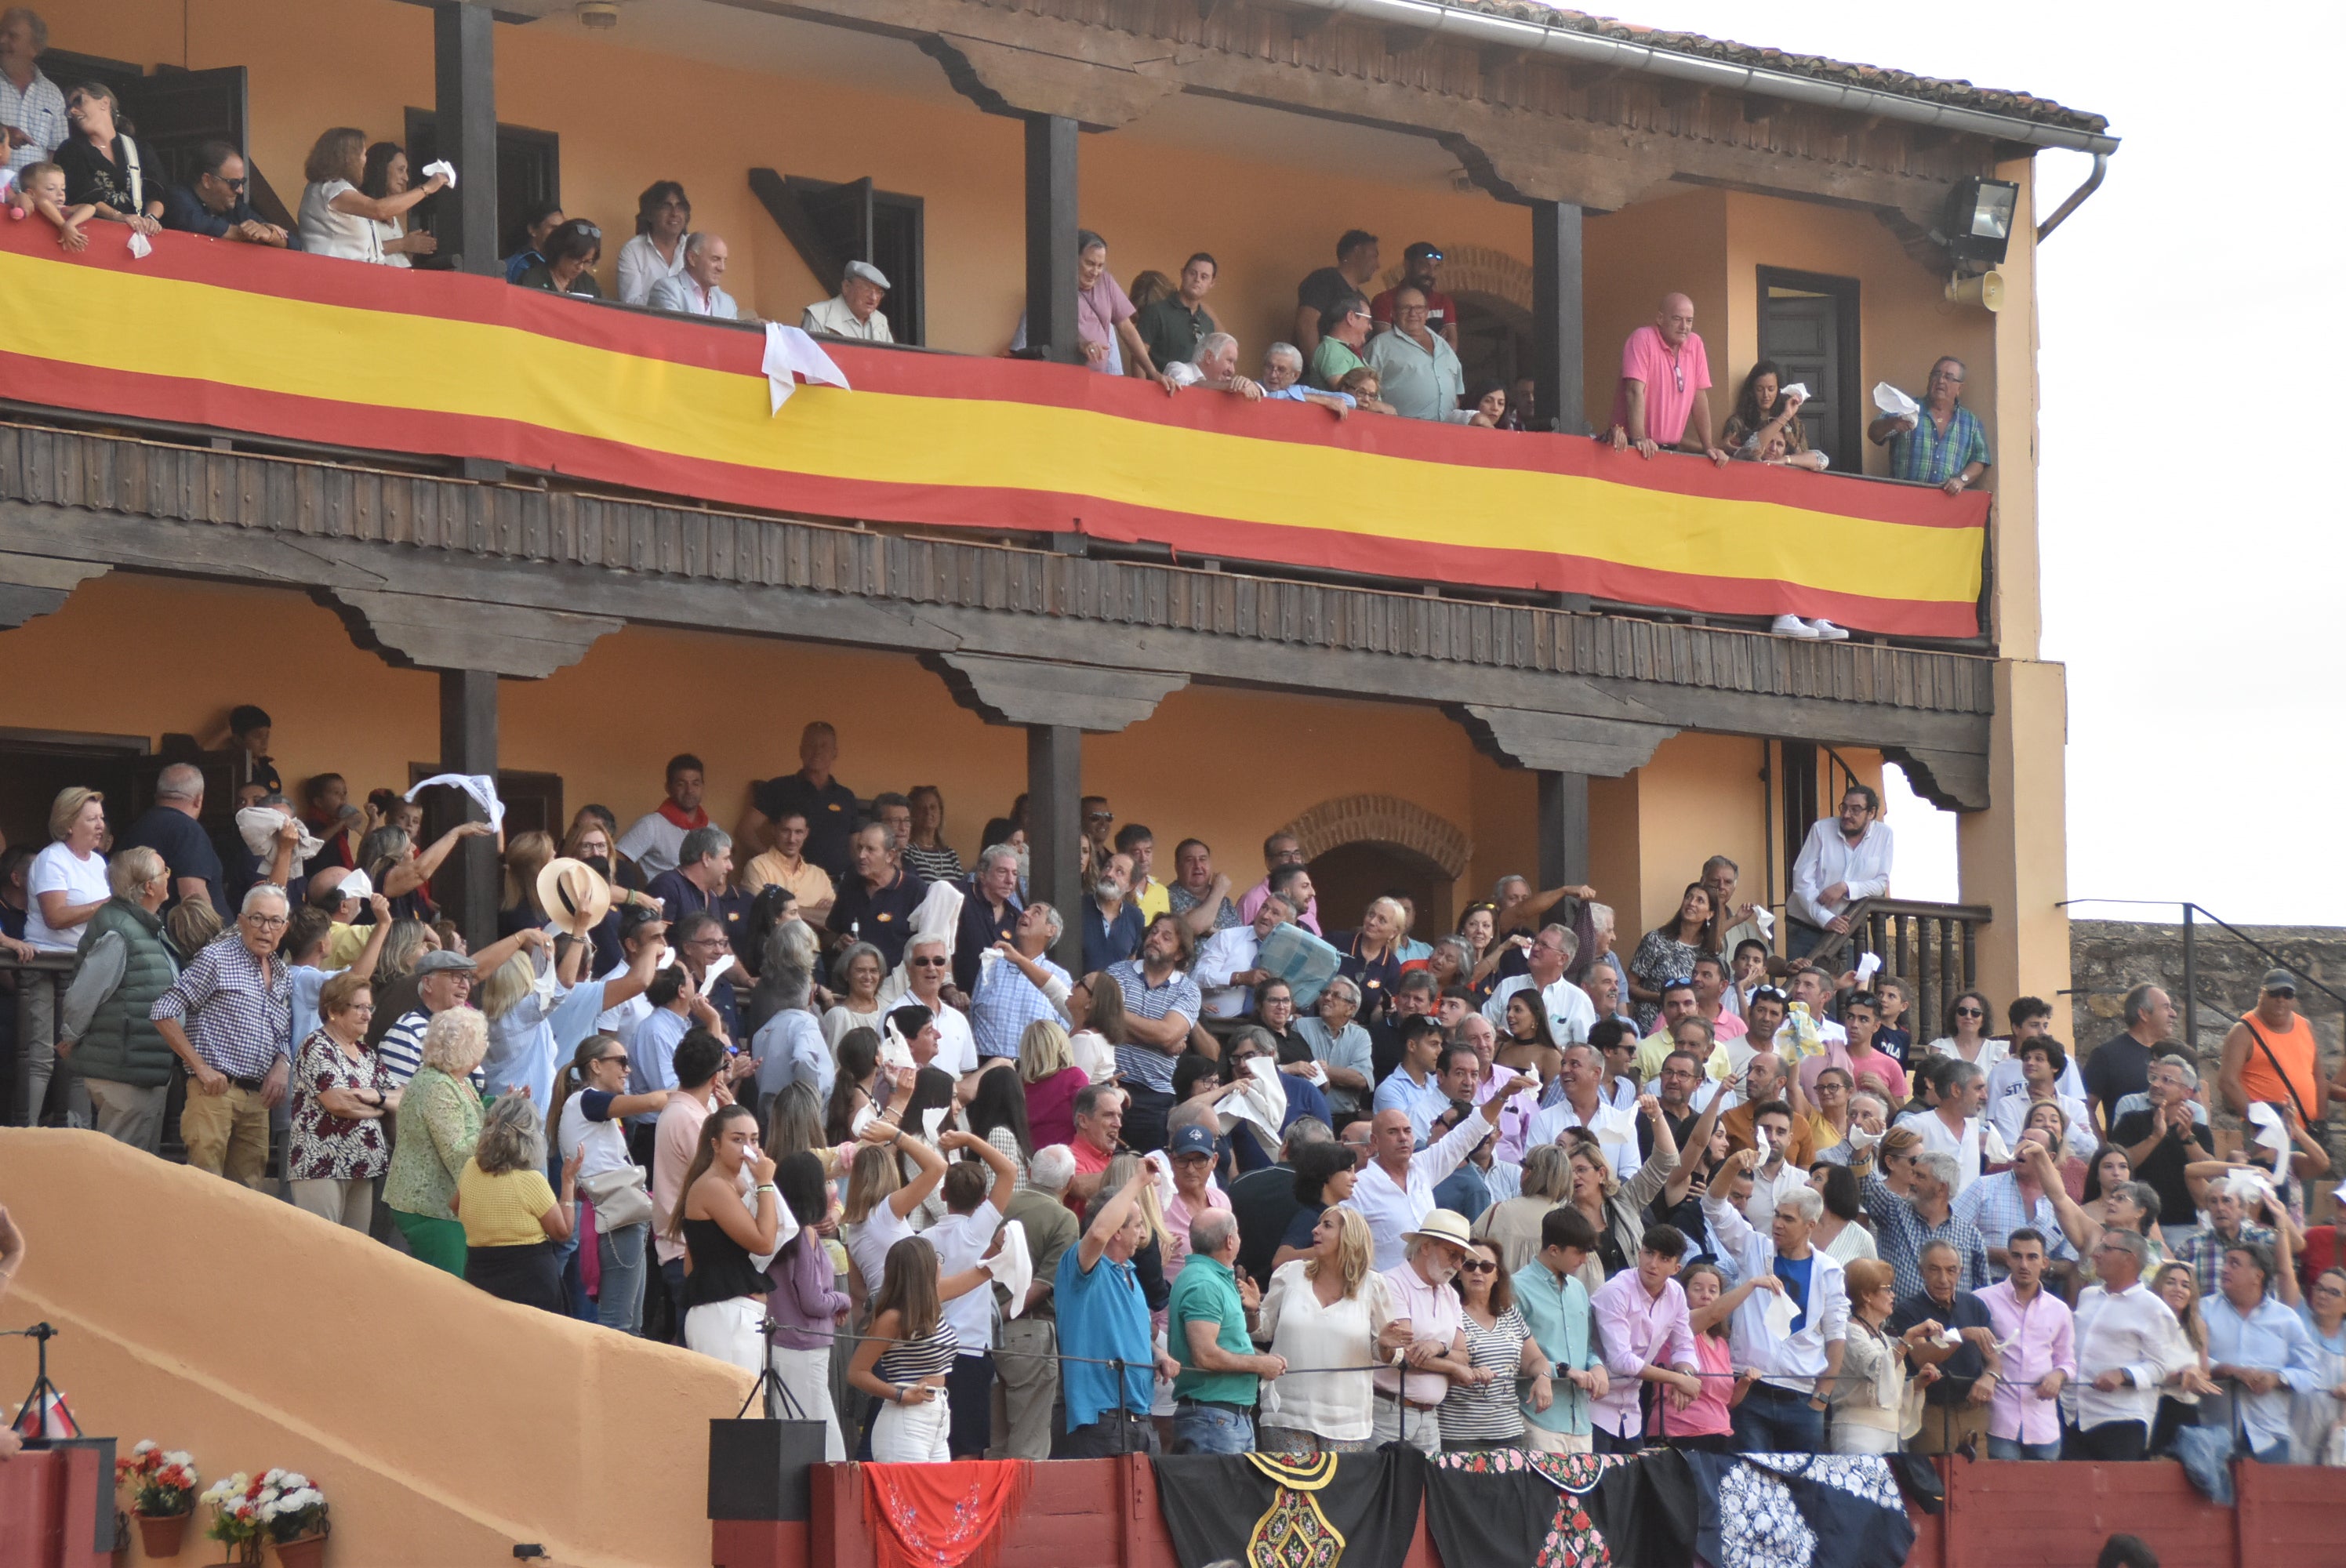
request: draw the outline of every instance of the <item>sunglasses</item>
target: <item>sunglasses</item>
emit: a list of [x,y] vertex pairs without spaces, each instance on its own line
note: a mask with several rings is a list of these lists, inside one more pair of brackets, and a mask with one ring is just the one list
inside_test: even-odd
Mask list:
[[623,1067],[630,1066],[630,1058],[623,1054],[603,1055],[596,1059],[597,1064],[612,1064]]
[[1984,1010],[1976,1008],[1956,1008],[1953,1016],[1976,1018],[1984,1016]]
[[1471,1273],[1492,1273],[1496,1271],[1497,1264],[1488,1260],[1470,1259],[1461,1264],[1461,1272]]
[[1086,822],[1106,822],[1114,820],[1112,812],[1102,811],[1086,813],[1084,819]]
[[942,957],[926,957],[909,960],[910,966],[922,967],[945,967],[948,961]]
[[2297,993],[2294,987],[2279,987],[2268,989],[2266,994],[2280,998],[2294,1000]]

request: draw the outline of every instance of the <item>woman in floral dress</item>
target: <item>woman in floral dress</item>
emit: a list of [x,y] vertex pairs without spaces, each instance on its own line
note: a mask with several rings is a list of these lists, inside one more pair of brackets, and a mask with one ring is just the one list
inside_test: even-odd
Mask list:
[[400,1103],[401,1092],[364,1039],[373,1011],[369,982],[345,972],[327,981],[319,996],[321,1026],[299,1044],[291,1079],[291,1135],[287,1171],[293,1203],[333,1223],[366,1232],[372,1220],[372,1182],[388,1169],[389,1145],[382,1122]]

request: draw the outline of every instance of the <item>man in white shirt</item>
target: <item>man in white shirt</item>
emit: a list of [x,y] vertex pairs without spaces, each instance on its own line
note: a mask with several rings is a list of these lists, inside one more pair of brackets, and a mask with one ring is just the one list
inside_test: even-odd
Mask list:
[[1481,1011],[1497,1030],[1504,1031],[1506,1000],[1519,990],[1537,990],[1559,1047],[1586,1040],[1597,1019],[1595,1006],[1582,989],[1563,977],[1576,953],[1577,941],[1570,928],[1551,923],[1537,933],[1525,955],[1529,973],[1503,980]]
[[1293,911],[1284,899],[1271,894],[1258,908],[1250,922],[1238,924],[1211,933],[1199,947],[1192,976],[1201,990],[1203,1009],[1210,1017],[1235,1018],[1250,1013],[1253,1006],[1253,987],[1272,976],[1256,965],[1261,941],[1279,926],[1293,921]]
[[1794,864],[1788,906],[1790,928],[1787,939],[1788,957],[1806,957],[1829,932],[1848,932],[1847,911],[1853,902],[1888,893],[1893,856],[1893,836],[1887,823],[1880,821],[1880,796],[1869,786],[1852,781],[1845,791],[1838,818],[1821,820],[1813,825]]
[[2188,1371],[2188,1385],[2217,1391],[2198,1377],[2197,1354],[2174,1311],[2140,1278],[2149,1257],[2147,1245],[2138,1234],[2112,1227],[2105,1230],[2093,1253],[2099,1283],[2081,1292],[2075,1312],[2075,1348],[2079,1377],[2074,1385],[2075,1458],[2107,1461],[2130,1461],[2144,1459],[2163,1382]]
[[[949,1277],[977,1266],[999,1231],[1018,1173],[1008,1156],[981,1138],[962,1145],[985,1163],[960,1160],[949,1166],[940,1189],[948,1213],[923,1233],[936,1255],[941,1277]],[[943,1304],[942,1321],[954,1330],[959,1348],[945,1388],[951,1419],[949,1451],[954,1459],[982,1459],[991,1439],[991,1395],[994,1367],[990,1352],[994,1340],[995,1305],[994,1289],[981,1287]]]
[[735,300],[719,286],[727,269],[728,250],[724,239],[709,233],[694,232],[684,239],[684,264],[681,273],[655,281],[648,301],[654,310],[757,324],[757,318],[743,315]]
[[2086,1101],[2060,1089],[2059,1082],[2069,1063],[2066,1050],[2051,1038],[2040,1037],[2025,1042],[2019,1052],[2019,1074],[2006,1081],[1998,1071],[1987,1075],[1987,1116],[2008,1149],[2015,1149],[2035,1104],[2051,1103],[2057,1105],[2068,1124],[2067,1145],[2078,1157],[2089,1159],[2098,1144]]
[[1239,348],[1234,335],[1218,331],[1200,337],[1189,359],[1166,365],[1163,384],[1168,395],[1174,395],[1187,386],[1233,393],[1247,401],[1258,401],[1264,395],[1259,383],[1237,372]]
[[1556,1142],[1566,1129],[1583,1126],[1595,1135],[1617,1173],[1627,1177],[1639,1163],[1635,1115],[1617,1110],[1604,1098],[1605,1066],[1596,1048],[1583,1043],[1565,1048],[1553,1097],[1533,1120],[1526,1136],[1526,1148]]
[[953,1074],[962,1084],[964,1099],[974,1091],[974,1078],[980,1064],[974,1032],[964,1014],[943,999],[942,991],[948,977],[951,959],[944,937],[916,935],[906,943],[904,965],[909,988],[894,1005],[918,1004],[931,1012],[940,1042],[932,1064]]
[[[619,937],[622,957],[614,969],[597,978],[607,983],[625,975],[647,946],[664,947],[668,926],[662,910],[630,904],[620,911]],[[646,995],[640,993],[598,1014],[596,1024],[597,1031],[614,1035],[632,1052],[637,1029],[653,1010]]]
[[[1729,1199],[1736,1178],[1757,1160],[1757,1149],[1736,1151],[1709,1183],[1702,1207],[1710,1231],[1738,1263],[1738,1278],[1760,1282],[1731,1318],[1729,1330],[1734,1365],[1760,1374],[1732,1415],[1739,1449],[1746,1452],[1823,1452],[1825,1393],[1838,1379],[1847,1335],[1849,1308],[1841,1263],[1810,1244],[1810,1236],[1824,1211],[1821,1194],[1801,1186],[1779,1196],[1767,1235],[1758,1232]],[[1780,1299],[1794,1306],[1788,1332],[1780,1335],[1769,1320],[1770,1308]]]
[[1899,1119],[1897,1125],[1912,1128],[1923,1139],[1923,1151],[1946,1154],[1955,1164],[1955,1180],[1951,1198],[1957,1196],[1981,1176],[1984,1119],[1982,1115],[1986,1095],[1985,1076],[1974,1064],[1956,1060],[1944,1064],[1940,1070],[1942,1088],[1939,1103],[1931,1109],[1914,1112]]
[[888,318],[879,309],[891,284],[883,273],[870,262],[858,260],[847,262],[839,296],[804,309],[801,327],[809,332],[880,343],[893,343]]
[[699,758],[690,754],[679,754],[669,760],[665,774],[666,801],[631,824],[617,842],[617,851],[633,860],[647,881],[676,868],[685,834],[709,822],[702,805],[706,774]]
[[1415,1134],[1406,1114],[1396,1108],[1377,1113],[1370,1125],[1370,1162],[1362,1167],[1346,1205],[1361,1214],[1369,1225],[1375,1246],[1375,1268],[1385,1271],[1403,1262],[1403,1234],[1416,1230],[1433,1207],[1433,1187],[1453,1173],[1496,1126],[1505,1105],[1517,1092],[1538,1089],[1537,1079],[1520,1074],[1443,1138],[1422,1151],[1415,1150]]

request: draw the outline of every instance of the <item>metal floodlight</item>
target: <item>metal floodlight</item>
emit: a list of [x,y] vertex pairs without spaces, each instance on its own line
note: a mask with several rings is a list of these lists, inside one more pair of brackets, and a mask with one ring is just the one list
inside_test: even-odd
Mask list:
[[1993,268],[2004,262],[2016,216],[2019,192],[2016,183],[1970,177],[1957,183],[1951,192],[1944,218],[1946,243],[1952,260],[1958,265],[1978,262]]

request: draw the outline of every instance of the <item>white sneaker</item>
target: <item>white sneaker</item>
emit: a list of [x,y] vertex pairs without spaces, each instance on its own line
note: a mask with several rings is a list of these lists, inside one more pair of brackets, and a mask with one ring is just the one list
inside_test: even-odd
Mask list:
[[1846,640],[1851,634],[1826,619],[1821,617],[1810,620],[1811,636],[1820,640]]
[[1770,630],[1776,635],[1805,640],[1817,640],[1819,633],[1799,616],[1787,614],[1776,616]]

